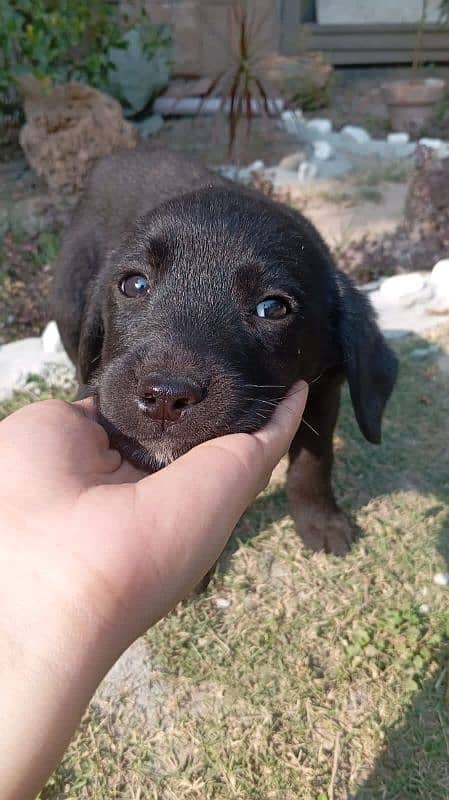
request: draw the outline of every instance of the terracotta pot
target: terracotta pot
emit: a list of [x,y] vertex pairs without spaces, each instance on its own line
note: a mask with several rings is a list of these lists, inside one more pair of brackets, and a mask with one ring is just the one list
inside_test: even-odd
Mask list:
[[424,78],[426,79],[403,80],[393,81],[382,85],[383,95],[389,111],[392,131],[404,131],[414,134],[418,134],[431,117],[436,103],[443,97],[447,82],[438,78]]

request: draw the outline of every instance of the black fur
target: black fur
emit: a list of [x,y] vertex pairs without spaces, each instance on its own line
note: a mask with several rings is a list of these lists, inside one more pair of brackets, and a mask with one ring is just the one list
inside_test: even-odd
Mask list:
[[[370,442],[380,442],[381,416],[396,379],[397,363],[377,327],[371,306],[345,275],[335,269],[330,253],[314,227],[300,214],[258,193],[227,182],[201,167],[166,153],[141,149],[119,153],[101,161],[94,170],[63,245],[56,280],[54,310],[64,345],[77,366],[82,393],[95,393],[100,416],[113,441],[128,458],[151,469],[159,468],[200,442],[229,432],[257,430],[271,415],[273,406],[296,379],[316,380],[311,395],[311,405],[330,380],[335,393],[345,376],[348,380],[354,409],[361,431]],[[204,400],[187,408],[176,424],[164,425],[142,413],[138,406],[140,382],[150,373],[193,381],[202,388]],[[258,318],[254,310],[263,297],[285,296],[292,312],[280,320]],[[147,276],[151,291],[142,298],[127,298],[119,291],[122,278],[135,273]],[[307,505],[307,489],[298,501]],[[325,546],[318,535],[316,547]]]

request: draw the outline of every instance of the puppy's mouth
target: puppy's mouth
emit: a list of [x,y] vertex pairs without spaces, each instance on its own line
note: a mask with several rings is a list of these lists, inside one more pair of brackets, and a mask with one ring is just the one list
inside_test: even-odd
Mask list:
[[197,419],[195,424],[186,418],[182,423],[162,419],[156,424],[152,423],[147,432],[143,431],[141,426],[135,437],[124,431],[119,423],[113,421],[103,409],[98,393],[96,394],[97,420],[107,432],[112,447],[118,450],[124,458],[137,467],[143,468],[150,473],[158,471],[186,453],[194,447],[211,439],[234,433],[252,433],[260,429],[269,420],[277,403],[270,403],[269,407],[262,405],[265,401],[255,401],[250,408],[241,408],[238,417],[217,423],[206,415],[202,425]]
[[271,376],[264,374],[248,376],[245,372],[210,355],[206,359],[191,353],[175,352],[169,367],[167,355],[158,359],[138,350],[111,361],[97,376],[89,388],[96,398],[98,420],[108,434],[111,443],[128,461],[151,472],[161,469],[196,446],[209,440],[232,433],[254,433],[267,423],[288,387],[270,383]]

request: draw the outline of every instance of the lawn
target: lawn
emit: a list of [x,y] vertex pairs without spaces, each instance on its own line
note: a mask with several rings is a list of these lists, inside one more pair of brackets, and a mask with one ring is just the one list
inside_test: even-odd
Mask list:
[[[142,639],[96,695],[62,764],[40,795],[40,800],[314,800],[413,800],[441,800],[449,798],[449,717],[446,668],[449,657],[449,588],[433,583],[435,573],[449,571],[449,449],[447,445],[449,410],[449,337],[449,330],[440,330],[433,335],[442,351],[420,360],[411,354],[423,341],[409,338],[399,346],[402,364],[400,381],[384,424],[384,444],[378,448],[365,444],[357,429],[346,397],[336,442],[336,488],[343,507],[356,518],[362,535],[350,555],[344,559],[304,552],[293,529],[282,484],[282,468],[239,523],[207,594],[187,601]],[[3,415],[31,398],[26,392],[0,408]]]

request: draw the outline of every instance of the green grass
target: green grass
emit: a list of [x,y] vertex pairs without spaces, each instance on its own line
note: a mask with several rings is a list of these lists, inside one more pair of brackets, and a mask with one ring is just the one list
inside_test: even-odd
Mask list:
[[[304,552],[292,528],[280,472],[243,517],[222,559],[208,593],[187,601],[146,635],[141,645],[148,657],[136,662],[134,679],[119,681],[112,695],[97,695],[62,763],[41,795],[41,800],[303,800],[414,800],[443,800],[449,797],[449,715],[445,700],[449,646],[449,589],[433,584],[434,573],[449,570],[449,378],[435,355],[423,361],[409,356],[418,341],[409,339],[400,347],[402,358],[401,378],[385,419],[383,447],[366,445],[357,430],[346,396],[336,443],[336,491],[344,508],[356,518],[362,536],[346,559]],[[449,353],[448,331],[437,335],[442,349]]]
[[12,397],[0,401],[0,420],[22,407],[32,402],[53,398],[68,400],[73,400],[75,396],[75,387],[71,388],[64,388],[54,385],[50,385],[40,376],[30,374],[26,387],[22,390],[15,392]]

